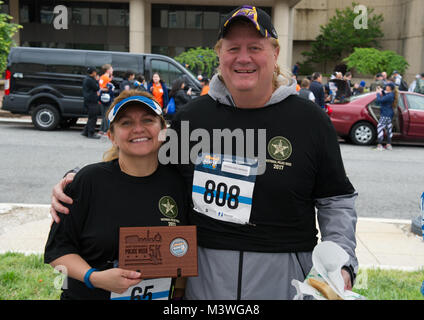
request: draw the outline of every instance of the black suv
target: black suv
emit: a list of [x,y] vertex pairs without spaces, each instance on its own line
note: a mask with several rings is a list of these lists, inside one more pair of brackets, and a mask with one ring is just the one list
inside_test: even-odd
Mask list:
[[27,114],[32,116],[32,121],[35,127],[41,130],[54,130],[57,126],[66,127],[75,124],[79,117],[87,117],[87,113],[83,106],[82,82],[86,74],[87,67],[92,66],[99,70],[103,64],[112,64],[114,71],[113,83],[117,89],[126,72],[131,71],[144,76],[147,82],[151,78],[154,72],[158,72],[165,83],[170,88],[172,81],[180,77],[184,77],[187,84],[192,90],[194,97],[200,94],[201,86],[198,80],[186,69],[174,60],[166,56],[153,54],[137,54],[121,52],[94,51],[82,50],[22,47],[13,47],[9,53],[6,74],[5,92],[2,109],[17,114]]

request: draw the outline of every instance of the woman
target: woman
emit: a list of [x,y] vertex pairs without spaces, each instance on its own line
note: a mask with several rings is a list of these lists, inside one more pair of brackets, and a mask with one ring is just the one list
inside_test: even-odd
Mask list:
[[387,141],[386,150],[392,150],[391,140],[392,138],[392,122],[395,110],[398,104],[398,91],[396,87],[393,83],[388,83],[385,87],[384,91],[381,87],[377,87],[376,93],[377,99],[377,103],[381,106],[381,110],[380,117],[377,127],[377,134],[378,144],[376,150],[381,151],[384,149],[382,144],[384,136],[384,129],[386,129]]
[[[66,191],[75,201],[69,207],[71,215],[61,217],[62,221],[58,224],[53,223],[45,249],[45,262],[55,267],[59,265],[66,267],[68,278],[67,288],[62,291],[61,299],[111,299],[111,293],[123,293],[130,287],[141,283],[140,273],[114,267],[118,258],[118,239],[119,227],[140,226],[166,226],[186,223],[187,199],[184,182],[179,174],[168,166],[158,165],[158,152],[161,142],[159,135],[165,126],[161,108],[151,95],[135,90],[129,90],[122,93],[117,97],[107,113],[110,125],[108,136],[114,146],[104,154],[104,162],[89,165],[80,170]],[[160,208],[161,200],[165,197],[175,205],[172,216]],[[169,293],[173,282],[169,277]]]
[[161,80],[159,75],[156,71],[153,75],[152,79],[149,83],[147,89],[147,91],[153,95],[156,100],[160,105],[163,108],[167,106],[169,100],[168,95],[167,87],[165,83]]
[[165,117],[169,120],[172,120],[173,115],[181,109],[181,107],[191,101],[191,96],[192,92],[191,88],[188,89],[186,93],[185,88],[185,83],[183,79],[179,78],[173,82],[171,90],[169,95],[170,99],[174,98],[175,106],[175,112],[172,114],[168,114],[168,110],[166,110],[167,116]]

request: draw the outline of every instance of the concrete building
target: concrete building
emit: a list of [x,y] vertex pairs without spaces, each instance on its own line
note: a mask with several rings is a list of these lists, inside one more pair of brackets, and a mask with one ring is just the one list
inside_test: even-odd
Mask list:
[[[24,46],[35,46],[159,53],[174,56],[192,47],[203,46],[213,47],[216,41],[219,23],[225,15],[237,6],[248,3],[244,0],[85,0],[4,0],[3,10],[13,16],[14,21],[24,26],[16,37],[17,44]],[[327,23],[336,10],[351,6],[352,0],[258,0],[253,3],[264,9],[272,16],[274,25],[278,33],[281,47],[280,64],[290,68],[294,61],[303,61],[301,52],[309,49],[311,43],[319,33],[319,26]],[[417,73],[424,72],[424,20],[422,16],[424,9],[424,0],[363,0],[360,2],[368,8],[374,8],[376,14],[382,13],[384,17],[382,28],[385,36],[381,42],[383,50],[390,49],[404,56],[410,65],[406,75],[409,80]],[[57,16],[53,11],[56,5],[63,5],[67,8],[68,29],[55,29],[53,22]]]

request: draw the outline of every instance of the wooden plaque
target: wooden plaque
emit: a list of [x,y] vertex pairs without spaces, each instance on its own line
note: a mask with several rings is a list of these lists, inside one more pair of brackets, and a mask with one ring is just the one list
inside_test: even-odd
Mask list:
[[119,267],[124,269],[140,271],[143,279],[169,277],[185,277],[198,276],[197,251],[197,243],[196,226],[163,226],[159,227],[124,227],[120,228],[119,244]]

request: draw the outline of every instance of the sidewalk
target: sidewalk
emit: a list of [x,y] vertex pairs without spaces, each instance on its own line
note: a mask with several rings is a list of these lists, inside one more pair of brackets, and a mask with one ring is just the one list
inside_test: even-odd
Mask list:
[[[357,245],[356,252],[359,262],[359,268],[366,268],[399,269],[409,271],[424,268],[424,242],[422,238],[410,232],[411,221],[403,220],[359,218],[357,225]],[[43,253],[51,222],[48,205],[34,205],[0,204],[0,253],[10,251],[27,253]]]

